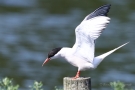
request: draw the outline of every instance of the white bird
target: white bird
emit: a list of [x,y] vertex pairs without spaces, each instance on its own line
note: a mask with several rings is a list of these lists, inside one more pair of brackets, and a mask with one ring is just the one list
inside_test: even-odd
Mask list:
[[78,78],[80,75],[80,71],[86,70],[89,69],[95,69],[105,57],[109,55],[120,48],[127,44],[128,44],[128,42],[108,52],[96,57],[94,57],[95,47],[95,41],[100,35],[110,21],[110,19],[111,18],[107,17],[107,12],[108,14],[111,5],[109,4],[108,4],[100,7],[90,14],[84,18],[84,20],[76,27],[75,31],[76,37],[76,41],[72,48],[66,47],[55,48],[50,51],[47,58],[44,62],[42,66],[47,62],[52,59],[58,58],[62,58],[66,60],[71,64],[76,67],[78,67],[78,71],[74,79]]

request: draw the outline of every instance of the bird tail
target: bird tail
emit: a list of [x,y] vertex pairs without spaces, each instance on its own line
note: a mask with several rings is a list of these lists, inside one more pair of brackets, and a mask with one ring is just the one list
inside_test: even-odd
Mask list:
[[95,68],[98,66],[105,57],[111,54],[115,51],[119,49],[129,43],[129,42],[126,43],[110,51],[96,57],[95,57],[93,61],[94,67]]

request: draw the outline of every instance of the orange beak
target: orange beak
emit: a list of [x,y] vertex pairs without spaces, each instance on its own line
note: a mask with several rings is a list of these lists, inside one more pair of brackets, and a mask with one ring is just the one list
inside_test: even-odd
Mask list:
[[50,60],[50,58],[47,58],[42,65],[42,66]]

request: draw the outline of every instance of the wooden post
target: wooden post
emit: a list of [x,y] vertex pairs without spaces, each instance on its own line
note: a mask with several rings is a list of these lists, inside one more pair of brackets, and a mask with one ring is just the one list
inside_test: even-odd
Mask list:
[[91,78],[89,77],[80,77],[76,79],[73,79],[73,77],[65,77],[63,80],[64,84],[63,82],[64,85],[63,86],[64,90],[91,90]]

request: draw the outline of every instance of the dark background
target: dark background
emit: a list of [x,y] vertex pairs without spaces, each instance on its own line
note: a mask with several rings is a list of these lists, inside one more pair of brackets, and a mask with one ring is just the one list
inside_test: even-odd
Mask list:
[[15,84],[20,84],[21,90],[28,90],[29,85],[33,84],[34,80],[41,81],[43,82],[45,90],[54,90],[54,86],[62,87],[63,77],[69,76],[71,77],[76,74],[77,68],[72,66],[64,60],[53,60],[51,61],[43,67],[41,66],[43,62],[46,58],[48,51],[55,47],[62,47],[60,46],[72,47],[75,41],[75,35],[74,30],[79,23],[84,19],[84,17],[93,11],[97,8],[105,4],[112,4],[109,14],[108,14],[111,19],[111,21],[107,28],[97,40],[96,45],[96,56],[115,48],[124,43],[130,41],[130,43],[114,53],[106,58],[98,67],[97,69],[93,70],[88,70],[81,73],[81,76],[88,77],[92,77],[92,90],[109,90],[111,87],[105,83],[119,80],[125,82],[129,88],[135,88],[135,54],[135,1],[133,0],[0,0],[0,79],[5,77],[9,77],[14,79]]

